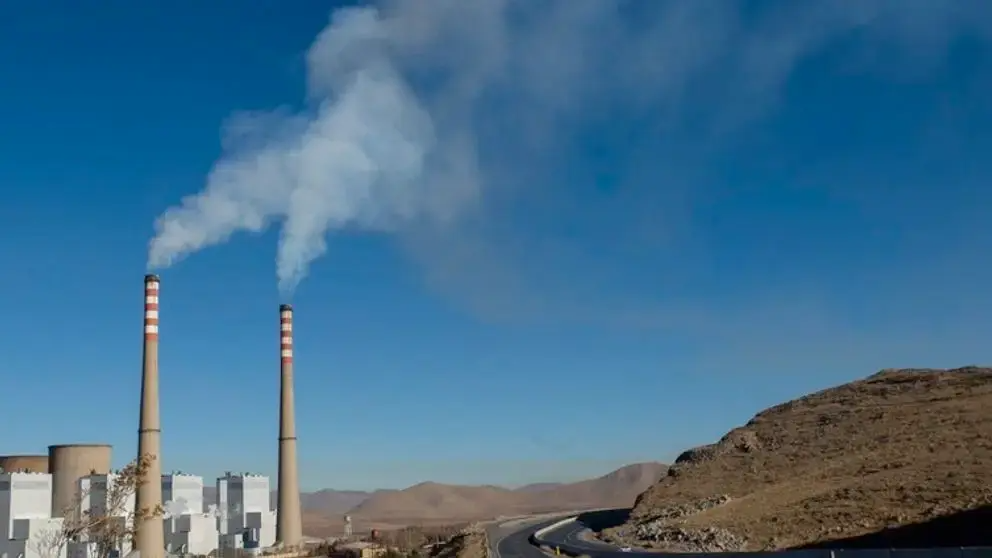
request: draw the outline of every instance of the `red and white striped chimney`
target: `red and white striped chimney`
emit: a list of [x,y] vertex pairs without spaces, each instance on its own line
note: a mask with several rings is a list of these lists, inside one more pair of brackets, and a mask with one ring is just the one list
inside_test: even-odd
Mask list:
[[297,442],[295,424],[295,403],[293,381],[293,309],[289,304],[280,305],[280,355],[281,363],[280,386],[280,415],[277,501],[277,518],[276,541],[286,547],[294,547],[302,544],[302,524],[297,461]]
[[[159,350],[159,299],[160,279],[154,275],[146,275],[144,282],[144,333],[142,379],[141,386],[137,458],[148,457],[150,461],[136,487],[135,510],[154,510],[162,505],[161,468],[161,439],[158,354]],[[160,516],[146,516],[138,519],[133,546],[139,551],[142,558],[164,558],[164,534]]]

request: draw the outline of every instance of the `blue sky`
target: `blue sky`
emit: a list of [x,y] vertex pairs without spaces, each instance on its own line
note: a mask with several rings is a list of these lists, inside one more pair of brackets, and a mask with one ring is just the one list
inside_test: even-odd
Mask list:
[[[359,217],[326,225],[327,252],[311,262],[294,292],[277,290],[276,262],[282,216],[276,210],[269,228],[203,244],[161,272],[161,386],[164,466],[213,476],[227,469],[275,472],[278,372],[277,305],[287,299],[296,306],[296,385],[303,489],[406,486],[421,481],[512,484],[601,474],[625,462],[673,459],[681,449],[713,440],[771,404],[894,366],[955,366],[990,361],[992,209],[992,61],[988,7],[979,2],[797,2],[629,3],[616,14],[582,1],[531,12],[498,0],[463,5],[441,0],[418,12],[396,2],[372,19],[386,38],[343,64],[380,64],[380,52],[434,130],[423,172],[367,184],[364,209],[415,210],[417,219]],[[204,188],[213,165],[281,147],[276,132],[321,119],[321,106],[339,107],[351,84],[332,54],[347,25],[333,27],[326,44],[310,47],[330,21],[331,1],[104,2],[97,8],[74,1],[7,2],[0,10],[1,212],[0,331],[5,413],[25,419],[4,433],[2,453],[41,453],[49,443],[112,442],[119,463],[134,455],[140,364],[141,288],[156,218]],[[232,115],[273,110],[267,123],[253,129],[262,151],[229,146]],[[338,176],[334,167],[313,179],[320,192],[336,192]],[[375,130],[393,130],[397,124],[376,113]],[[193,214],[186,223],[204,227],[211,215]],[[258,186],[276,193],[286,185],[274,179]]]

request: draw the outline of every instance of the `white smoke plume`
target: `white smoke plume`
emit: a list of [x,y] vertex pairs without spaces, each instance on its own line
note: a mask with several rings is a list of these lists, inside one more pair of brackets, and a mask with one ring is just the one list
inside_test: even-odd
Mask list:
[[[654,0],[384,0],[368,6],[338,9],[308,51],[308,97],[306,110],[293,114],[282,111],[241,115],[227,124],[224,153],[207,178],[205,188],[159,216],[149,251],[149,267],[163,268],[202,248],[225,242],[237,231],[259,232],[274,224],[282,227],[276,267],[280,288],[288,294],[307,273],[308,266],[325,252],[328,233],[343,229],[399,233],[435,240],[456,237],[443,231],[487,229],[485,216],[515,197],[533,195],[539,182],[559,170],[550,153],[586,122],[649,113],[668,123],[668,132],[690,123],[717,135],[752,118],[770,104],[798,62],[838,36],[855,31],[906,51],[915,66],[941,56],[949,37],[961,31],[988,30],[988,4],[980,0],[839,0],[832,2],[785,0],[777,2]],[[421,250],[431,266],[445,254],[486,252],[459,244],[448,250]],[[468,267],[485,274],[484,267],[439,262],[445,273]],[[671,218],[662,207],[654,220]],[[706,108],[693,107],[692,101],[706,101]]]

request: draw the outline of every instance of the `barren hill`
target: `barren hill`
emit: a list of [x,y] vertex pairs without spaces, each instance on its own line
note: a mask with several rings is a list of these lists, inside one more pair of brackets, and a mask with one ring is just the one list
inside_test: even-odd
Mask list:
[[604,533],[607,538],[623,535],[656,547],[698,551],[783,548],[861,535],[896,526],[926,522],[940,516],[992,504],[992,368],[970,367],[951,370],[884,370],[868,378],[806,396],[762,411],[745,425],[729,432],[719,442],[683,452],[667,475],[638,498],[627,526]]
[[[380,490],[373,492],[350,490],[323,489],[315,492],[301,492],[301,507],[305,510],[325,514],[342,516],[374,494],[379,493],[390,492],[394,490]],[[217,495],[215,486],[204,486],[203,491],[204,508],[217,502]],[[277,493],[274,489],[270,494],[270,503],[271,509],[275,509],[277,505]]]
[[[311,511],[335,515],[343,515],[349,512],[372,496],[373,492],[350,490],[343,490],[323,489],[316,492],[301,493],[301,508]],[[393,492],[393,490],[378,490],[374,493],[385,493]]]
[[433,521],[470,519],[497,515],[505,510],[513,509],[518,496],[511,490],[493,486],[462,486],[448,485],[431,482],[424,482],[403,490],[374,495],[351,510],[352,515],[362,518],[372,518],[385,521]]
[[[528,511],[547,511],[623,507],[629,507],[638,495],[658,481],[667,472],[667,465],[652,462],[628,465],[598,478],[562,485],[536,493],[529,494],[524,498]],[[551,505],[548,510],[539,509],[545,504]]]
[[470,520],[498,516],[564,510],[631,505],[635,497],[654,483],[668,468],[661,463],[641,463],[626,466],[601,477],[574,483],[530,485],[513,490],[494,486],[458,486],[427,482],[403,490],[376,494],[350,511],[355,517],[391,522],[429,522]]

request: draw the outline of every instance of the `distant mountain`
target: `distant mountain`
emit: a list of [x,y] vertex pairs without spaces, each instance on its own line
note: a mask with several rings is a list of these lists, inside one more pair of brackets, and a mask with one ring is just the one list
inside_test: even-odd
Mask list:
[[[495,486],[469,486],[424,482],[402,490],[386,489],[371,492],[327,489],[301,494],[301,506],[304,512],[304,528],[307,535],[324,536],[339,534],[343,527],[345,514],[352,516],[356,532],[374,527],[380,529],[410,525],[438,525],[506,515],[515,515],[607,507],[631,506],[637,496],[649,488],[665,474],[668,465],[655,462],[628,465],[598,478],[570,483],[536,483],[513,489]],[[204,487],[205,506],[216,502],[215,487]],[[276,492],[272,491],[270,499],[273,510],[276,505]]]
[[598,478],[572,483],[544,483],[529,485],[514,490],[495,486],[464,486],[425,482],[403,490],[376,492],[349,512],[354,518],[395,523],[408,523],[470,520],[495,516],[547,512],[576,509],[631,506],[638,495],[658,481],[667,471],[667,465],[652,462],[628,465]]
[[[335,514],[344,515],[361,504],[374,494],[373,492],[325,489],[316,492],[306,493],[301,493],[301,505],[304,510],[332,515]],[[380,490],[374,493],[386,492],[392,492],[392,490]]]
[[516,488],[515,491],[520,492],[543,492],[552,489],[556,488],[562,485],[564,483],[533,483]]
[[[357,506],[374,494],[382,492],[388,492],[392,490],[380,490],[375,492],[323,489],[316,492],[301,492],[301,507],[305,510],[327,515],[345,515],[348,511]],[[215,486],[205,486],[203,490],[204,506],[208,506],[217,502],[217,494]],[[273,490],[270,494],[270,506],[275,509],[277,502],[277,492]]]

